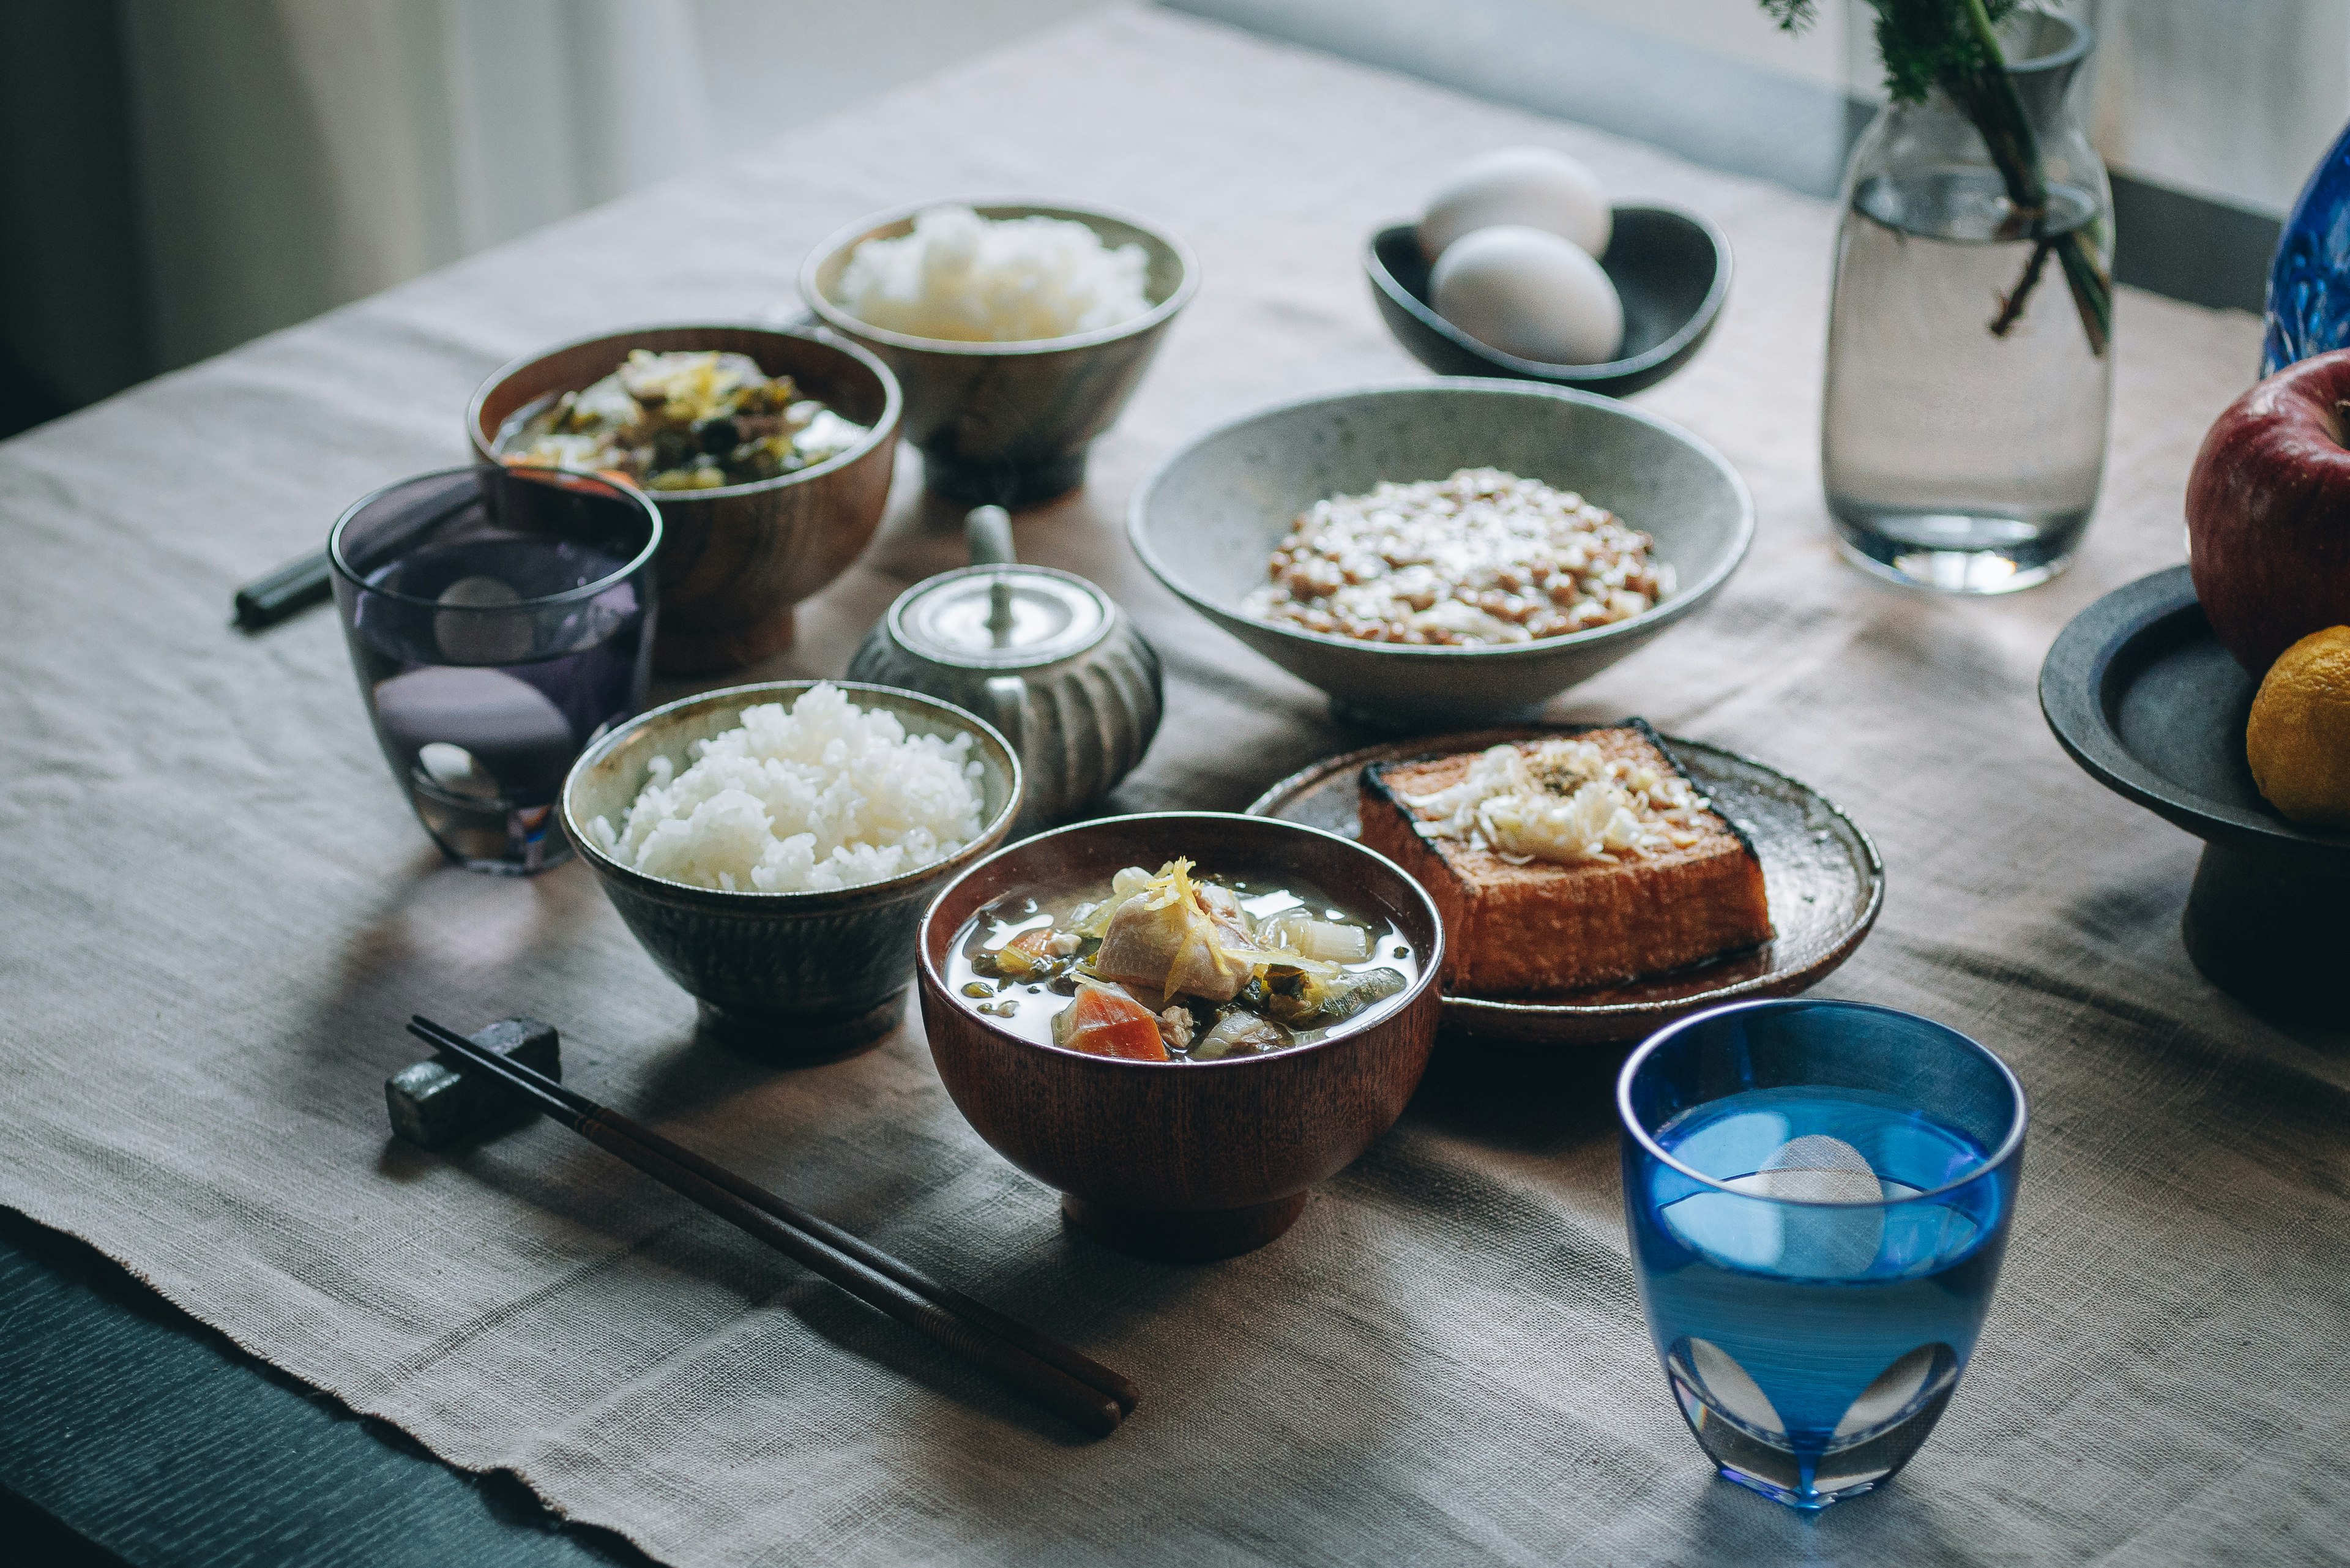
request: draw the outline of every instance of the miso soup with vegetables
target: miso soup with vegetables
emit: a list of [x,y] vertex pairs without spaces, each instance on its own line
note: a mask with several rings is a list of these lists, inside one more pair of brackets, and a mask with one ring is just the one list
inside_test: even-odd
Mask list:
[[1153,873],[1133,867],[1082,895],[1045,899],[1009,895],[983,909],[958,937],[950,956],[948,986],[963,1004],[1027,1039],[1086,1054],[1153,1062],[1206,1062],[1263,1054],[1315,1042],[1340,1026],[1368,1017],[1408,992],[1418,975],[1418,953],[1392,922],[1365,919],[1306,883],[1203,875],[1180,857]]

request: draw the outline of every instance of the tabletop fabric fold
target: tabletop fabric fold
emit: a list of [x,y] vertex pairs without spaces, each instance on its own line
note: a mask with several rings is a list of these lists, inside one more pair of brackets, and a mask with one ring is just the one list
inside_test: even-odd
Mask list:
[[[1159,1562],[2163,1562],[2327,1559],[2350,1529],[2335,1469],[2350,1403],[2336,1349],[2350,1334],[2350,1035],[2280,1027],[2210,989],[2187,963],[2176,928],[2198,846],[2075,771],[2039,720],[2033,680],[2055,631],[2099,593],[2181,558],[2179,493],[2200,431],[2251,377],[2257,323],[2123,291],[2112,461],[2098,515],[2070,576],[2010,600],[1939,600],[1883,587],[1836,561],[1819,492],[1816,425],[1834,210],[1607,137],[1163,13],[1118,10],[1043,36],[780,139],[745,161],[590,213],[0,444],[0,814],[11,873],[0,925],[0,1202],[86,1239],[243,1347],[468,1468],[513,1469],[552,1505],[681,1564]],[[1052,1196],[982,1146],[940,1089],[916,1022],[853,1061],[779,1073],[694,1041],[692,1004],[639,950],[581,866],[517,882],[444,868],[407,812],[369,733],[331,613],[247,639],[226,626],[233,587],[316,543],[345,503],[385,480],[463,462],[462,410],[484,373],[544,343],[632,322],[756,318],[788,302],[805,249],[867,211],[930,199],[1035,192],[1147,213],[1197,247],[1206,283],[1078,494],[1018,519],[1022,555],[1108,586],[1167,657],[1168,720],[1114,807],[1238,807],[1286,772],[1355,743],[1317,695],[1191,614],[1133,561],[1121,524],[1135,481],[1192,432],[1258,404],[1425,373],[1382,333],[1357,264],[1363,244],[1464,155],[1517,140],[1570,149],[1617,196],[1695,207],[1731,235],[1739,275],[1719,332],[1690,368],[1637,402],[1694,431],[1740,467],[1760,508],[1753,554],[1716,605],[1553,706],[1562,719],[1643,718],[1780,765],[1846,806],[1884,849],[1889,893],[1877,932],[1823,991],[1919,1011],[1981,1039],[2022,1075],[2033,1112],[2017,1229],[1977,1358],[1934,1439],[1894,1486],[1808,1523],[1711,1478],[1674,1410],[1640,1322],[1622,1230],[1607,1052],[1444,1047],[1407,1117],[1263,1251],[1199,1268],[1125,1259],[1063,1229]],[[1091,1441],[551,1125],[444,1158],[389,1139],[380,1083],[419,1052],[400,1027],[417,1010],[464,1027],[525,1012],[562,1029],[567,1081],[1129,1374],[1145,1399],[1114,1438]],[[958,509],[923,499],[909,456],[881,538],[857,568],[801,609],[799,642],[754,676],[835,675],[891,596],[961,557]]]

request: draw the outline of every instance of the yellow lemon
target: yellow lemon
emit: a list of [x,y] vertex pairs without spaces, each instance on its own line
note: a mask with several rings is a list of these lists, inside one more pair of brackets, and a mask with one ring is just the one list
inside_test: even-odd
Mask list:
[[2260,793],[2287,818],[2303,825],[2350,827],[2350,625],[2319,631],[2299,640],[2279,657],[2263,680],[2252,705],[2246,735],[2247,756]]

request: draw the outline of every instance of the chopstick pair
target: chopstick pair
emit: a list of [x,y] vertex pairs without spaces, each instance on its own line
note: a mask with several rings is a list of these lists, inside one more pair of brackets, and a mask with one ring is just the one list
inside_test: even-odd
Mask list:
[[861,1240],[521,1064],[511,1061],[419,1014],[407,1026],[418,1038],[501,1081],[538,1110],[875,1307],[986,1366],[1035,1401],[1097,1436],[1113,1431],[1138,1401],[1131,1382],[1074,1349],[934,1281]]

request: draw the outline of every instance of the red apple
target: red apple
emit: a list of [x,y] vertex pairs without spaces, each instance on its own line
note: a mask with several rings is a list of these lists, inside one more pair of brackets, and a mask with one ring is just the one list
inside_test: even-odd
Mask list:
[[2191,575],[2199,598],[2220,643],[2257,679],[2284,649],[2309,633],[2350,623],[2350,348],[2318,355],[2285,368],[2252,388],[2220,416],[2205,437],[2189,478],[2185,504]]

